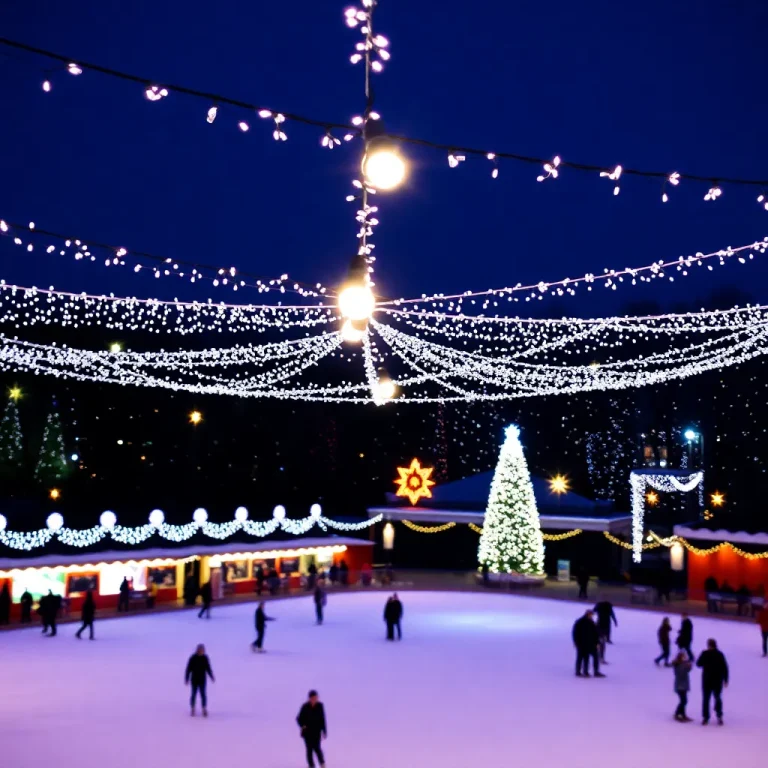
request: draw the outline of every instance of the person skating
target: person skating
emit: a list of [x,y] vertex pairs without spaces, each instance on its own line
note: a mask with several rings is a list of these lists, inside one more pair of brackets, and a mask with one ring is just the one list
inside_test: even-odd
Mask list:
[[319,700],[317,691],[310,690],[307,701],[302,706],[296,720],[300,728],[300,734],[305,743],[307,763],[310,768],[315,768],[314,757],[316,755],[321,768],[325,766],[324,755],[321,746],[321,740],[327,738],[327,726],[323,704]]
[[257,633],[257,637],[252,646],[255,652],[264,653],[263,644],[266,622],[274,620],[274,618],[266,616],[264,608],[265,604],[262,600],[259,604],[255,613],[255,626]]
[[602,600],[595,605],[593,610],[597,617],[597,624],[599,633],[604,637],[607,643],[612,644],[611,635],[611,622],[618,627],[618,622],[614,612],[612,603],[607,600]]
[[43,628],[43,635],[49,637],[55,637],[57,633],[57,618],[60,605],[60,599],[49,590],[48,594],[42,597],[39,604],[39,612],[41,616]]
[[395,620],[394,623],[394,627],[396,631],[398,641],[402,639],[402,635],[401,622],[403,614],[403,605],[397,593],[393,594],[393,601],[395,606],[394,615]]
[[579,568],[577,576],[577,581],[579,588],[578,599],[587,599],[588,597],[589,574],[586,568],[583,566]]
[[316,622],[318,625],[322,625],[324,616],[323,613],[323,609],[327,602],[326,595],[321,582],[318,582],[314,591],[314,600],[316,615]]
[[767,601],[757,615],[757,621],[761,631],[762,639],[762,652],[763,657],[768,656],[768,603]]
[[191,715],[195,716],[196,699],[199,691],[202,707],[203,716],[207,718],[207,695],[206,688],[208,676],[213,683],[215,680],[208,656],[205,653],[205,645],[198,645],[195,653],[190,658],[187,665],[185,675],[185,684],[191,684],[191,696],[190,701]]
[[11,599],[11,595],[8,587],[8,583],[6,581],[0,591],[0,625],[7,625],[10,621]]
[[77,639],[81,639],[81,635],[87,627],[89,630],[89,636],[90,640],[94,640],[94,632],[95,606],[93,595],[91,590],[88,590],[82,608],[82,612],[81,616],[82,620],[82,625],[76,634]]
[[599,670],[598,648],[599,638],[598,631],[593,619],[593,612],[588,610],[584,615],[574,623],[572,634],[574,644],[577,650],[576,667],[576,677],[589,677],[588,664],[590,656],[593,660],[594,677],[606,677]]
[[686,708],[689,689],[690,691],[690,672],[692,668],[692,664],[683,651],[679,651],[672,664],[674,673],[674,689],[678,696],[679,702],[674,714],[675,719],[681,722],[690,722],[691,720],[686,713]]
[[201,588],[200,593],[202,602],[202,606],[197,618],[201,618],[205,615],[207,619],[210,619],[210,611],[213,598],[212,593],[212,586],[209,579]]
[[21,611],[21,623],[26,624],[31,623],[31,615],[33,604],[33,598],[26,588],[20,599]]
[[714,697],[714,707],[719,725],[723,725],[723,708],[721,695],[723,687],[727,687],[729,680],[729,669],[724,655],[717,647],[715,639],[708,639],[707,644],[707,650],[702,652],[696,664],[702,669],[703,707],[703,725],[708,724],[710,717],[710,697]]
[[394,630],[395,622],[394,617],[395,611],[394,600],[393,596],[389,596],[386,602],[383,617],[386,624],[386,637],[387,641],[394,641]]
[[128,612],[130,605],[130,586],[127,577],[124,577],[119,588],[118,612]]
[[690,660],[693,661],[695,657],[691,649],[693,637],[693,627],[692,622],[686,613],[683,613],[681,624],[676,643],[679,649],[686,651]]
[[661,654],[653,660],[657,666],[663,660],[665,663],[665,667],[670,666],[669,658],[670,654],[670,636],[672,631],[672,627],[669,618],[665,617],[662,622],[658,630],[658,641],[661,648]]

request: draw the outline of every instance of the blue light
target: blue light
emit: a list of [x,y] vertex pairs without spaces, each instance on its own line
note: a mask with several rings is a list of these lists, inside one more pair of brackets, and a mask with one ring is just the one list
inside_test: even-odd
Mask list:
[[77,462],[79,460],[79,456],[77,453],[73,453],[70,458],[73,462]]
[[686,440],[691,441],[695,440],[697,437],[697,433],[692,429],[688,429],[684,432],[684,436]]

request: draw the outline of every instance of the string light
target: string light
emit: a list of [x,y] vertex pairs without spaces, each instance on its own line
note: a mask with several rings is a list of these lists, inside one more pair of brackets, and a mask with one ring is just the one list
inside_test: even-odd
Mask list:
[[403,524],[408,528],[416,532],[429,534],[434,533],[438,533],[446,531],[456,526],[456,522],[449,522],[441,525],[433,526],[422,526],[407,520],[402,520]]
[[546,541],[561,541],[580,535],[584,531],[581,529],[574,529],[569,531],[558,534],[549,534],[542,532],[542,538]]
[[8,531],[6,518],[0,515],[0,543],[10,548],[28,551],[45,547],[55,536],[61,543],[82,548],[92,546],[108,536],[118,543],[134,546],[142,543],[156,534],[169,541],[179,543],[188,540],[199,532],[210,538],[224,541],[241,531],[251,536],[261,538],[271,535],[278,529],[293,535],[304,535],[316,524],[324,530],[331,528],[342,531],[358,531],[366,529],[382,520],[382,514],[358,523],[345,523],[324,517],[318,505],[313,505],[307,518],[287,519],[285,507],[277,505],[270,521],[252,521],[247,519],[247,510],[243,507],[237,507],[234,520],[222,523],[210,523],[206,509],[197,508],[193,514],[193,521],[184,525],[171,525],[166,523],[164,513],[158,509],[151,511],[148,524],[135,527],[118,526],[115,513],[108,511],[101,513],[99,525],[87,529],[73,529],[65,527],[63,516],[57,512],[51,513],[46,520],[46,528],[30,532]]

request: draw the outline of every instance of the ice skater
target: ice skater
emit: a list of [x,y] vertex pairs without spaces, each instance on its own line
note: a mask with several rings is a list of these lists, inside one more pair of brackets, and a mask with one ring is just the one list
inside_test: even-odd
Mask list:
[[31,614],[33,603],[32,595],[25,588],[25,590],[20,599],[21,611],[21,623],[26,624],[31,623]]
[[51,637],[55,637],[57,633],[57,619],[60,603],[56,596],[49,590],[48,594],[40,598],[38,611],[41,617],[43,629],[42,632],[43,636]]
[[607,600],[601,600],[595,606],[593,610],[597,617],[597,625],[600,635],[605,638],[605,642],[612,644],[611,635],[611,622],[618,627],[618,622],[614,612],[612,603]]
[[6,581],[0,591],[0,625],[7,625],[10,621],[11,599],[11,595],[8,587],[8,583]]
[[81,617],[82,621],[82,625],[76,634],[76,639],[81,639],[83,631],[87,628],[89,629],[89,639],[94,641],[94,630],[95,604],[92,591],[88,590],[83,604]]
[[670,656],[670,636],[672,631],[672,627],[669,618],[665,616],[658,630],[658,641],[661,648],[661,654],[653,660],[657,667],[662,660],[665,662],[665,667],[670,666],[669,658]]
[[681,624],[676,643],[679,649],[686,651],[690,660],[693,661],[695,657],[691,649],[693,637],[693,627],[692,622],[686,613],[683,613]]
[[268,617],[265,613],[265,604],[262,600],[259,604],[255,613],[255,626],[257,633],[257,637],[252,646],[254,652],[260,653],[265,652],[262,646],[264,639],[266,622],[269,621],[276,620],[272,617]]
[[315,768],[314,758],[316,754],[321,768],[325,767],[324,755],[321,746],[321,740],[327,738],[327,726],[323,704],[319,700],[317,691],[309,690],[308,701],[303,704],[297,717],[297,722],[300,728],[300,734],[305,743],[308,768]]
[[191,684],[191,696],[190,701],[191,715],[195,716],[196,699],[199,691],[202,707],[203,716],[207,718],[207,697],[206,688],[208,676],[213,683],[215,680],[208,656],[205,653],[205,646],[199,643],[195,653],[190,658],[187,665],[185,675],[185,684]]
[[210,610],[213,599],[212,594],[212,585],[209,579],[202,587],[200,591],[202,606],[197,618],[201,618],[205,615],[207,619],[210,619]]
[[324,615],[323,610],[327,602],[326,594],[323,588],[322,581],[319,581],[316,586],[314,592],[314,600],[316,616],[316,622],[318,626],[323,624]]
[[385,638],[389,641],[394,641],[395,637],[395,630],[397,630],[398,640],[400,640],[402,636],[400,624],[403,610],[402,605],[397,595],[396,593],[388,598],[384,612],[384,619],[386,623],[387,634]]
[[687,701],[690,688],[690,672],[692,668],[692,663],[688,658],[685,652],[680,650],[671,665],[674,669],[674,689],[678,696],[679,702],[673,717],[680,722],[691,722],[691,718],[687,717],[686,710]]
[[577,581],[579,588],[578,599],[587,599],[588,597],[589,574],[586,568],[583,566],[579,568],[577,576]]
[[723,708],[721,695],[723,687],[727,687],[729,680],[729,669],[724,655],[717,647],[715,639],[708,639],[707,648],[700,656],[696,665],[702,669],[703,707],[703,725],[707,725],[710,718],[710,697],[714,697],[714,707],[719,725],[723,725]]
[[118,612],[128,612],[130,607],[130,586],[127,577],[124,577],[119,588]]
[[758,613],[757,621],[761,631],[762,639],[762,656],[764,657],[768,656],[768,601]]
[[599,670],[598,648],[599,638],[598,631],[593,619],[593,612],[589,610],[574,623],[572,633],[573,641],[577,651],[576,664],[576,677],[589,677],[588,664],[590,656],[593,660],[594,676],[598,678],[606,677]]

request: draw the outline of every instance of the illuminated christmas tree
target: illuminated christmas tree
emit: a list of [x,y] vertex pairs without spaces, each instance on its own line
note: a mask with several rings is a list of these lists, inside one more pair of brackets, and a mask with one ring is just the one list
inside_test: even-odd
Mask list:
[[54,409],[48,416],[44,432],[39,458],[34,473],[35,479],[44,484],[51,484],[65,477],[69,469],[66,457],[62,426],[54,400]]
[[8,401],[4,416],[0,424],[0,465],[5,473],[17,471],[21,466],[23,458],[22,436],[15,397],[11,396]]
[[532,484],[519,436],[519,428],[514,424],[507,427],[492,483],[480,541],[478,557],[481,565],[486,565],[491,573],[513,573],[540,576],[544,575],[544,548],[539,517]]

